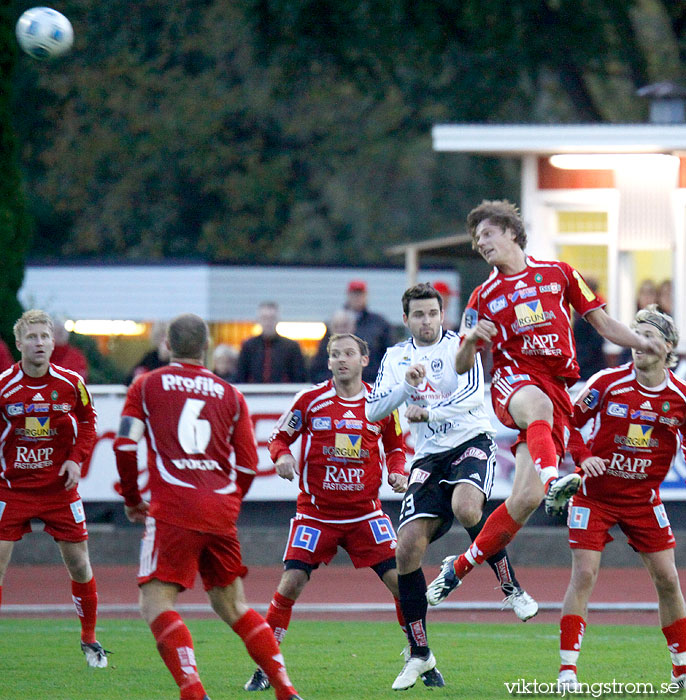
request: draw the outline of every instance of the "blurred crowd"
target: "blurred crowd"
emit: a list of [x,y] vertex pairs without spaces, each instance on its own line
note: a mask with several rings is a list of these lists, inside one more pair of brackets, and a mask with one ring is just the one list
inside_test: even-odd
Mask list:
[[[370,349],[370,362],[363,376],[364,380],[373,383],[386,348],[405,337],[404,326],[391,324],[384,316],[368,309],[368,287],[365,280],[353,279],[348,284],[340,306],[326,322],[326,332],[319,342],[315,352],[309,356],[303,352],[299,343],[279,334],[277,328],[281,316],[278,302],[266,300],[258,304],[255,320],[260,329],[260,333],[244,341],[240,347],[220,342],[213,349],[207,365],[219,376],[234,383],[317,383],[329,379],[327,344],[331,334],[353,332],[368,342]],[[87,337],[70,334],[65,327],[64,318],[53,318],[56,345],[51,359],[54,363],[77,372],[87,381],[94,383],[130,383],[141,374],[167,364],[169,360],[169,351],[165,342],[166,324],[161,322],[153,325],[150,331],[150,349],[139,358],[127,372],[110,367],[104,378],[97,370],[104,360],[93,340]],[[0,338],[0,371],[4,371],[16,361],[10,349]],[[436,289],[442,294],[447,309],[456,293],[444,282],[435,282]],[[455,324],[446,324],[449,329]]]
[[[225,380],[237,383],[318,383],[329,378],[327,344],[332,334],[353,332],[368,342],[370,350],[370,362],[363,375],[365,382],[374,383],[385,349],[405,337],[404,326],[391,324],[388,320],[368,307],[368,288],[365,280],[355,279],[349,282],[341,307],[334,312],[326,323],[326,331],[311,358],[305,355],[296,341],[284,337],[276,331],[281,315],[276,301],[263,301],[258,306],[255,320],[261,329],[260,334],[245,340],[240,348],[224,343],[215,345],[208,366]],[[615,355],[608,351],[601,336],[582,317],[576,317],[573,326],[582,381],[588,379],[596,372],[631,360],[630,350],[625,350]],[[55,318],[55,348],[52,358],[54,363],[75,371],[93,383],[111,383],[93,375],[94,365],[99,362],[96,349],[78,347],[75,338],[65,328],[63,319]],[[126,376],[115,380],[129,384],[140,374],[167,364],[169,352],[165,342],[166,327],[165,323],[155,323],[151,331],[151,349],[141,356]],[[672,315],[673,300],[672,279],[657,282],[647,278],[639,284],[636,295],[636,310],[656,303],[661,311]],[[433,284],[443,298],[446,319],[445,329],[456,330],[450,311],[452,299],[458,295],[446,282],[437,281]],[[4,371],[15,361],[10,350],[0,339],[0,371]],[[585,280],[597,295],[598,282],[590,277]],[[686,376],[686,360],[676,370]]]

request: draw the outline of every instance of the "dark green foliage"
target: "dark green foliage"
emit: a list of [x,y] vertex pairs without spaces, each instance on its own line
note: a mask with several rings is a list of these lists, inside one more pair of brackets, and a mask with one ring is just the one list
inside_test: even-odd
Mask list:
[[[431,150],[430,127],[439,122],[563,122],[644,120],[647,106],[633,94],[638,86],[664,78],[681,79],[686,13],[681,3],[616,0],[413,0],[181,0],[177,2],[68,0],[60,7],[74,23],[76,38],[73,53],[59,61],[42,65],[23,56],[17,73],[15,113],[31,210],[38,223],[31,255],[157,259],[165,257],[203,258],[211,261],[372,264],[386,259],[383,250],[390,244],[463,231],[465,213],[485,195],[518,198],[518,169],[503,161],[438,155]],[[651,50],[658,35],[661,53]]]
[[22,284],[25,256],[29,241],[29,226],[26,214],[17,159],[16,136],[12,126],[11,77],[17,55],[17,50],[13,30],[14,26],[13,15],[9,3],[4,2],[0,4],[0,209],[0,336],[14,352],[12,325],[23,312],[17,300],[17,293]]

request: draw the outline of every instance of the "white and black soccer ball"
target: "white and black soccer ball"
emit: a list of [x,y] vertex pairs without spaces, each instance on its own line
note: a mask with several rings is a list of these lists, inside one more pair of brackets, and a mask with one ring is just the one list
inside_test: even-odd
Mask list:
[[24,51],[35,59],[42,60],[58,57],[68,52],[73,43],[73,29],[69,19],[56,10],[46,7],[34,7],[24,12],[17,22],[15,32],[19,44]]

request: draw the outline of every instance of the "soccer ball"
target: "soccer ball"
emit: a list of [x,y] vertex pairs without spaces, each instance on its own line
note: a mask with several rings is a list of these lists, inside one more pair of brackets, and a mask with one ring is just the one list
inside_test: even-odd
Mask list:
[[69,51],[73,42],[73,29],[69,20],[62,13],[47,7],[35,7],[23,12],[16,24],[16,36],[19,44],[24,51],[35,59],[43,60],[60,56]]

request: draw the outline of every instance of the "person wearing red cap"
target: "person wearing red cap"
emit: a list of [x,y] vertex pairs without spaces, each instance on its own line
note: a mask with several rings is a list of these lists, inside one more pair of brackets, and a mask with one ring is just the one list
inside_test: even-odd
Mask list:
[[349,282],[347,289],[347,296],[345,308],[354,313],[356,321],[354,331],[356,335],[366,341],[369,347],[369,365],[363,370],[362,380],[373,384],[376,378],[381,361],[387,349],[392,343],[392,336],[391,327],[387,320],[379,314],[371,311],[367,308],[367,285],[364,280],[354,279]]
[[443,307],[444,317],[443,326],[444,330],[457,330],[457,325],[448,311],[452,297],[457,296],[457,293],[451,289],[449,285],[444,281],[434,281],[432,286],[438,291],[442,298],[443,302]]

